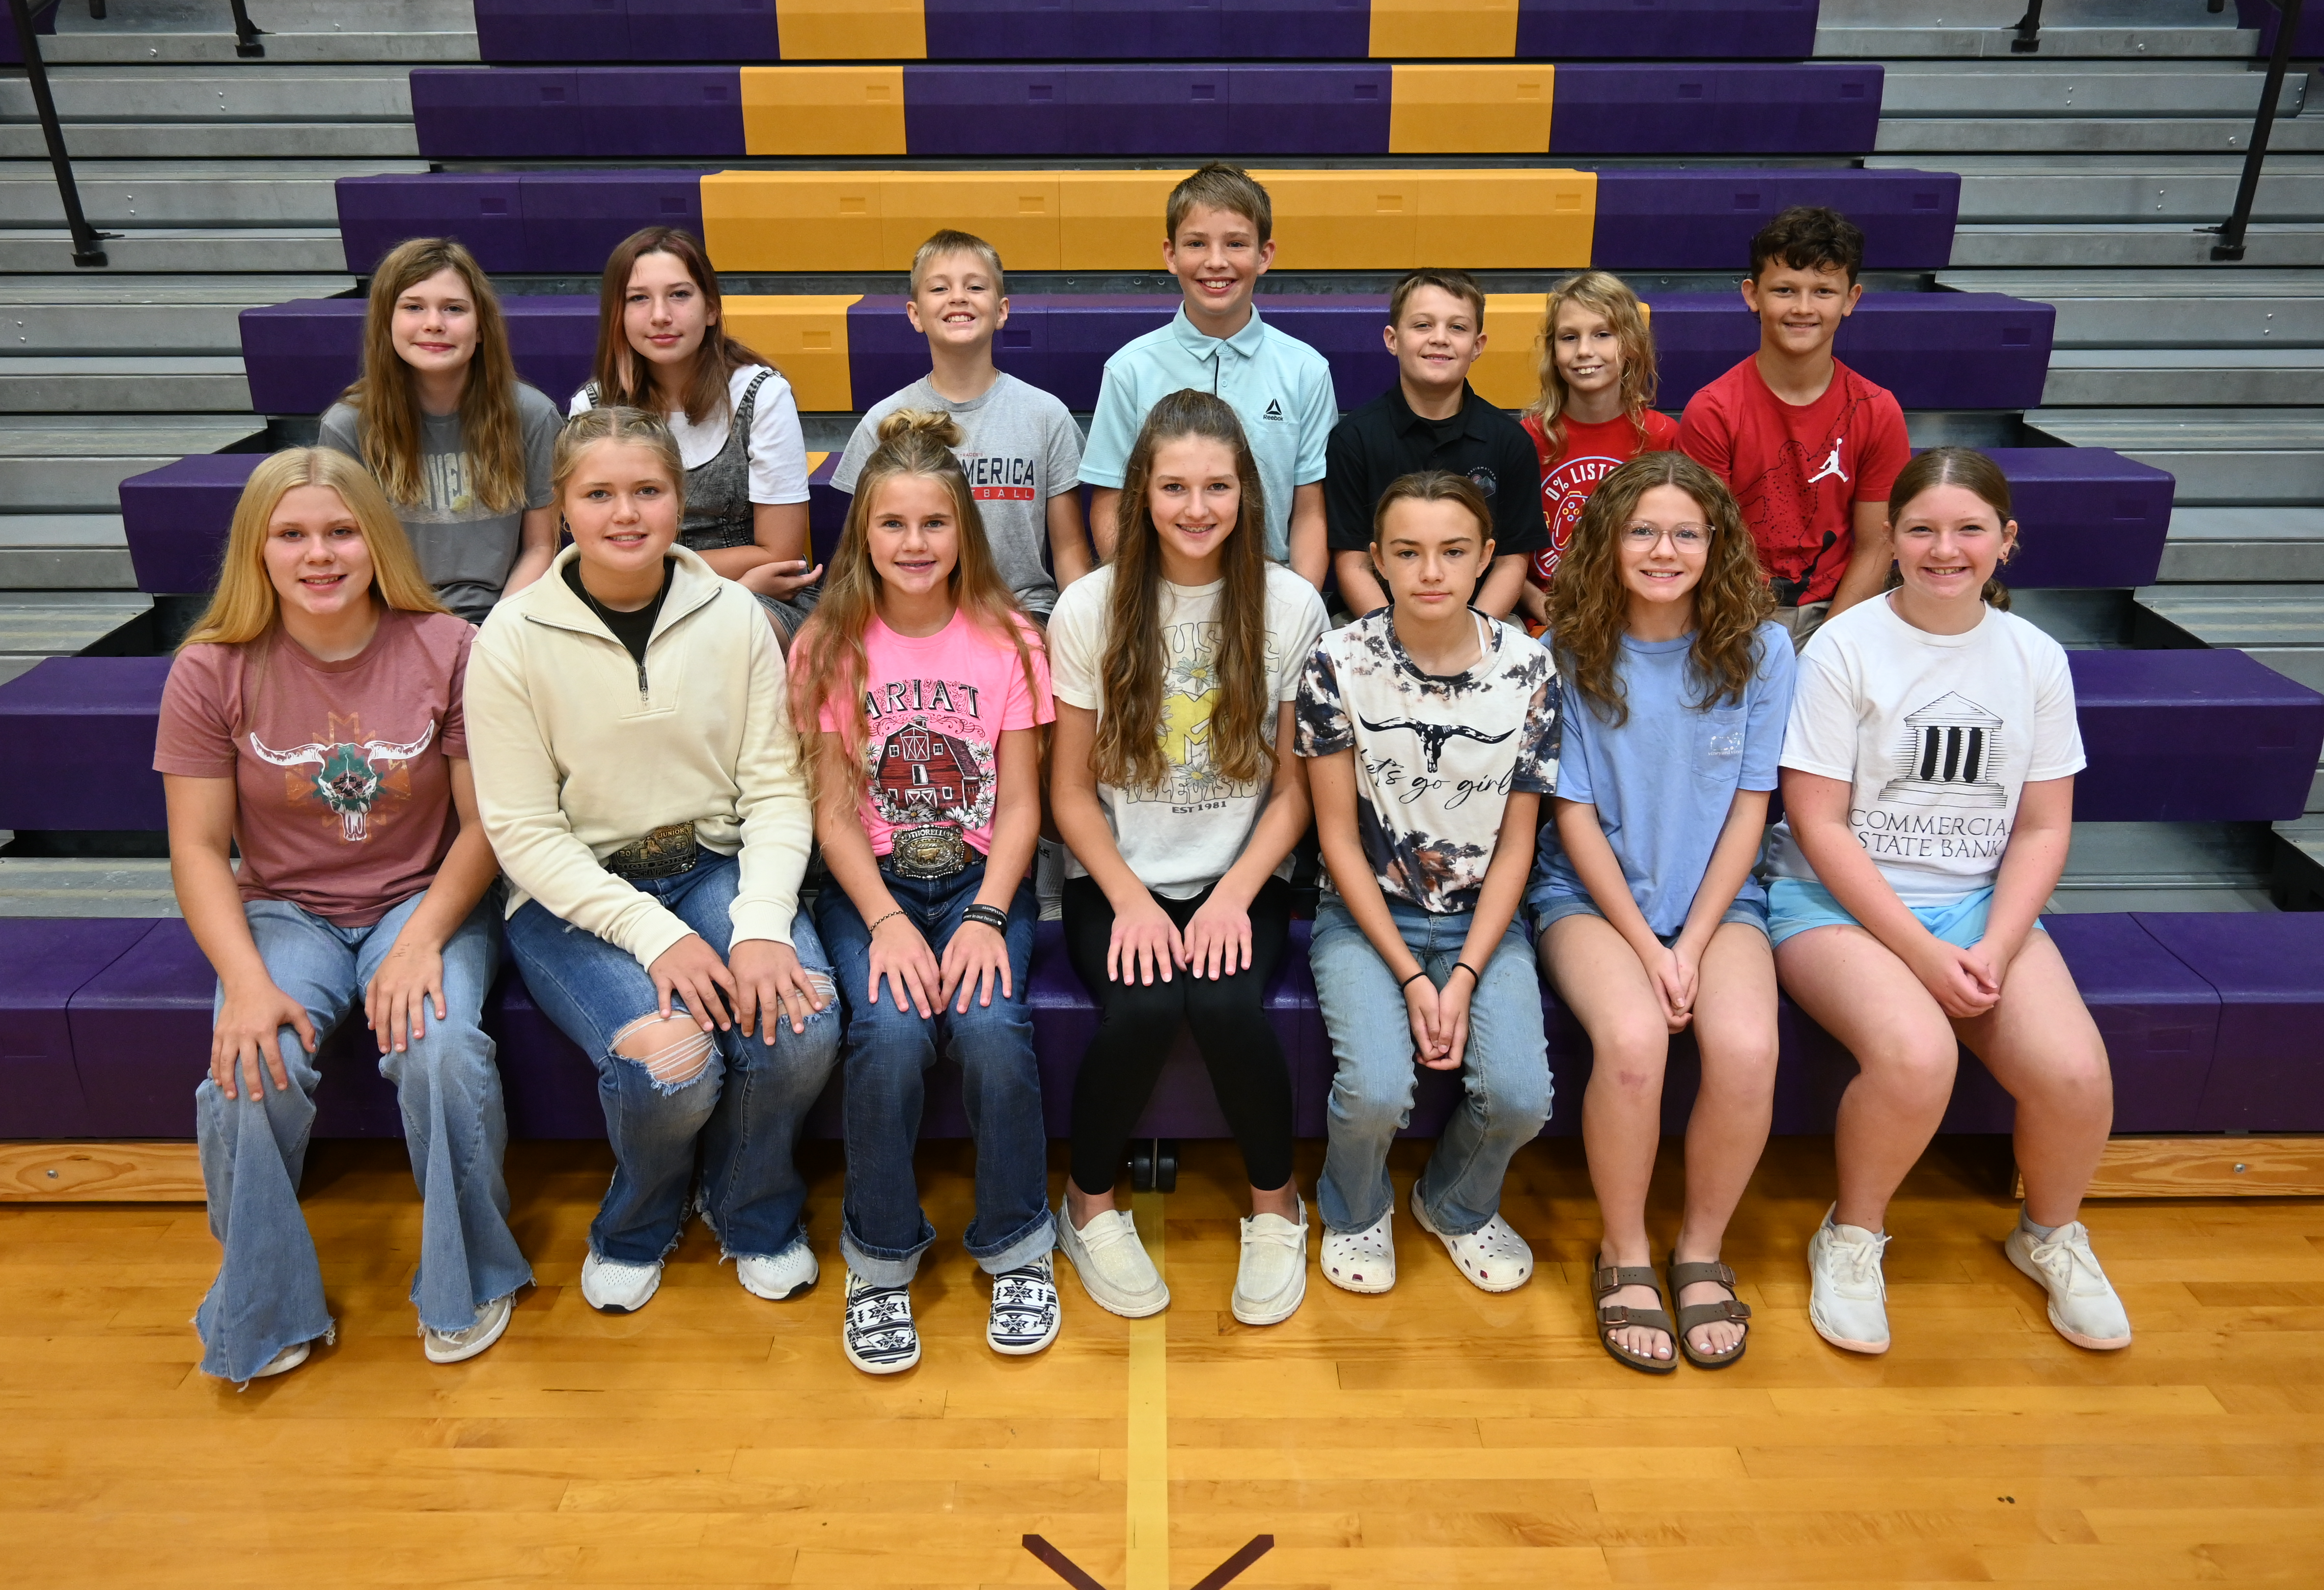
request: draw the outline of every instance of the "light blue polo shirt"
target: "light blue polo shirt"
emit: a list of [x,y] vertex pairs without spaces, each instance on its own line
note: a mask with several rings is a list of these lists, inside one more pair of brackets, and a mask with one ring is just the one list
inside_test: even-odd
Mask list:
[[1130,450],[1150,409],[1165,395],[1191,387],[1225,398],[1239,416],[1255,454],[1267,502],[1268,551],[1276,561],[1287,561],[1289,528],[1296,486],[1321,482],[1326,474],[1326,446],[1338,414],[1329,364],[1314,347],[1266,324],[1255,307],[1247,326],[1225,340],[1206,337],[1190,323],[1182,306],[1168,324],[1128,343],[1109,359],[1079,473],[1084,485],[1119,489],[1123,483]]

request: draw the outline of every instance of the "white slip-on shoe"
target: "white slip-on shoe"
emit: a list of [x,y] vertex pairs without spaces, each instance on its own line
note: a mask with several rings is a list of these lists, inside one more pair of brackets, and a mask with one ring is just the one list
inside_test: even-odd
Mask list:
[[818,1263],[807,1240],[801,1236],[781,1253],[771,1257],[740,1257],[735,1263],[738,1280],[743,1289],[757,1297],[770,1301],[786,1300],[801,1293],[815,1284],[819,1275]]
[[988,1325],[988,1344],[994,1352],[1006,1355],[1029,1355],[1045,1350],[1057,1336],[1061,1323],[1061,1304],[1055,1283],[1052,1255],[1045,1253],[1033,1262],[993,1275]]
[[310,1354],[310,1343],[302,1341],[287,1345],[280,1350],[263,1364],[253,1372],[251,1379],[265,1378],[282,1374],[303,1364]]
[[624,1263],[604,1259],[593,1251],[585,1260],[581,1274],[581,1290],[586,1301],[599,1312],[625,1313],[639,1309],[656,1294],[663,1268],[659,1261],[645,1265]]
[[1319,1266],[1325,1279],[1341,1289],[1361,1294],[1381,1294],[1392,1289],[1396,1280],[1396,1255],[1392,1239],[1392,1207],[1370,1227],[1357,1232],[1339,1232],[1325,1226],[1319,1256]]
[[911,1369],[920,1359],[921,1349],[907,1286],[876,1286],[852,1271],[848,1272],[846,1309],[844,1321],[843,1346],[846,1358],[855,1368],[871,1374],[890,1374]]
[[1092,1300],[1106,1310],[1126,1317],[1144,1317],[1161,1311],[1170,1304],[1167,1288],[1144,1249],[1130,1214],[1120,1210],[1102,1211],[1093,1216],[1085,1226],[1076,1229],[1061,1202],[1056,1219],[1059,1243]]
[[2047,1316],[2053,1327],[2070,1343],[2087,1349],[2107,1351],[2126,1347],[2133,1338],[2126,1310],[2091,1250],[2088,1230],[2079,1220],[2056,1227],[2048,1238],[2040,1237],[2019,1225],[2003,1243],[2011,1263],[2043,1286],[2048,1294]]
[[1497,1293],[1509,1291],[1524,1285],[1532,1276],[1534,1262],[1529,1245],[1498,1212],[1474,1232],[1461,1235],[1448,1234],[1437,1229],[1429,1219],[1415,1183],[1409,1206],[1416,1222],[1443,1243],[1462,1273],[1481,1290]]
[[1810,1317],[1812,1327],[1827,1343],[1849,1351],[1877,1354],[1887,1352],[1891,1340],[1885,1308],[1885,1281],[1881,1262],[1890,1236],[1836,1223],[1830,1210],[1810,1241],[1808,1253],[1812,1275]]
[[1239,1322],[1250,1326],[1272,1326],[1286,1319],[1298,1309],[1305,1297],[1307,1222],[1303,1202],[1296,1224],[1273,1214],[1259,1214],[1240,1221],[1240,1248],[1236,1280],[1231,1300],[1231,1312]]
[[420,1327],[424,1354],[429,1362],[439,1364],[456,1364],[478,1355],[496,1343],[506,1330],[512,1315],[512,1293],[490,1301],[478,1309],[471,1325],[459,1330],[446,1332]]

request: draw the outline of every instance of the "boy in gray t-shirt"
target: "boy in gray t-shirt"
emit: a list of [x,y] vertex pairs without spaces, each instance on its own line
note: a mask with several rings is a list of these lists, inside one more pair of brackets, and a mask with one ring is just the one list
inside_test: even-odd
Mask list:
[[931,374],[875,404],[859,422],[832,477],[835,488],[852,495],[863,466],[878,445],[878,427],[885,416],[904,408],[945,412],[954,417],[965,439],[957,453],[978,506],[1000,571],[1028,612],[1046,619],[1060,589],[1093,568],[1078,496],[1081,432],[1059,399],[998,370],[991,356],[994,336],[1008,316],[999,257],[987,243],[966,233],[942,231],[922,245],[914,262],[908,318],[930,342]]

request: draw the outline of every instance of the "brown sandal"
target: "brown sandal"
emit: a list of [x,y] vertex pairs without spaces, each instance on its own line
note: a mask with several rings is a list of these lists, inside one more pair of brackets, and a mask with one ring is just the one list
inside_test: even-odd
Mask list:
[[1613,1341],[1612,1331],[1631,1327],[1659,1330],[1670,1336],[1675,1345],[1681,1339],[1667,1313],[1660,1308],[1637,1308],[1604,1303],[1605,1299],[1627,1286],[1644,1286],[1655,1290],[1660,1302],[1658,1278],[1651,1266],[1596,1268],[1592,1279],[1598,1331],[1602,1346],[1616,1361],[1640,1372],[1657,1375],[1674,1373],[1678,1364],[1675,1356],[1665,1361],[1630,1352]]
[[[1678,1299],[1686,1285],[1714,1283],[1728,1289],[1730,1297],[1715,1303],[1679,1306],[1677,1312],[1679,1328],[1673,1339],[1690,1363],[1702,1369],[1721,1369],[1741,1359],[1747,1347],[1751,1309],[1733,1295],[1738,1289],[1735,1272],[1720,1262],[1678,1262],[1674,1257],[1668,1269],[1670,1297]],[[1705,1354],[1695,1351],[1685,1333],[1700,1326],[1727,1320],[1744,1325],[1747,1336],[1725,1354]]]

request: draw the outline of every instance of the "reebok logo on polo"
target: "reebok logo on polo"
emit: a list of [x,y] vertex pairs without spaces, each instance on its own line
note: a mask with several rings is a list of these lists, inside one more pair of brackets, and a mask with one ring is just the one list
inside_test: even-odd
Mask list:
[[1281,421],[1285,417],[1278,399],[1271,399],[1262,415],[1266,419]]

